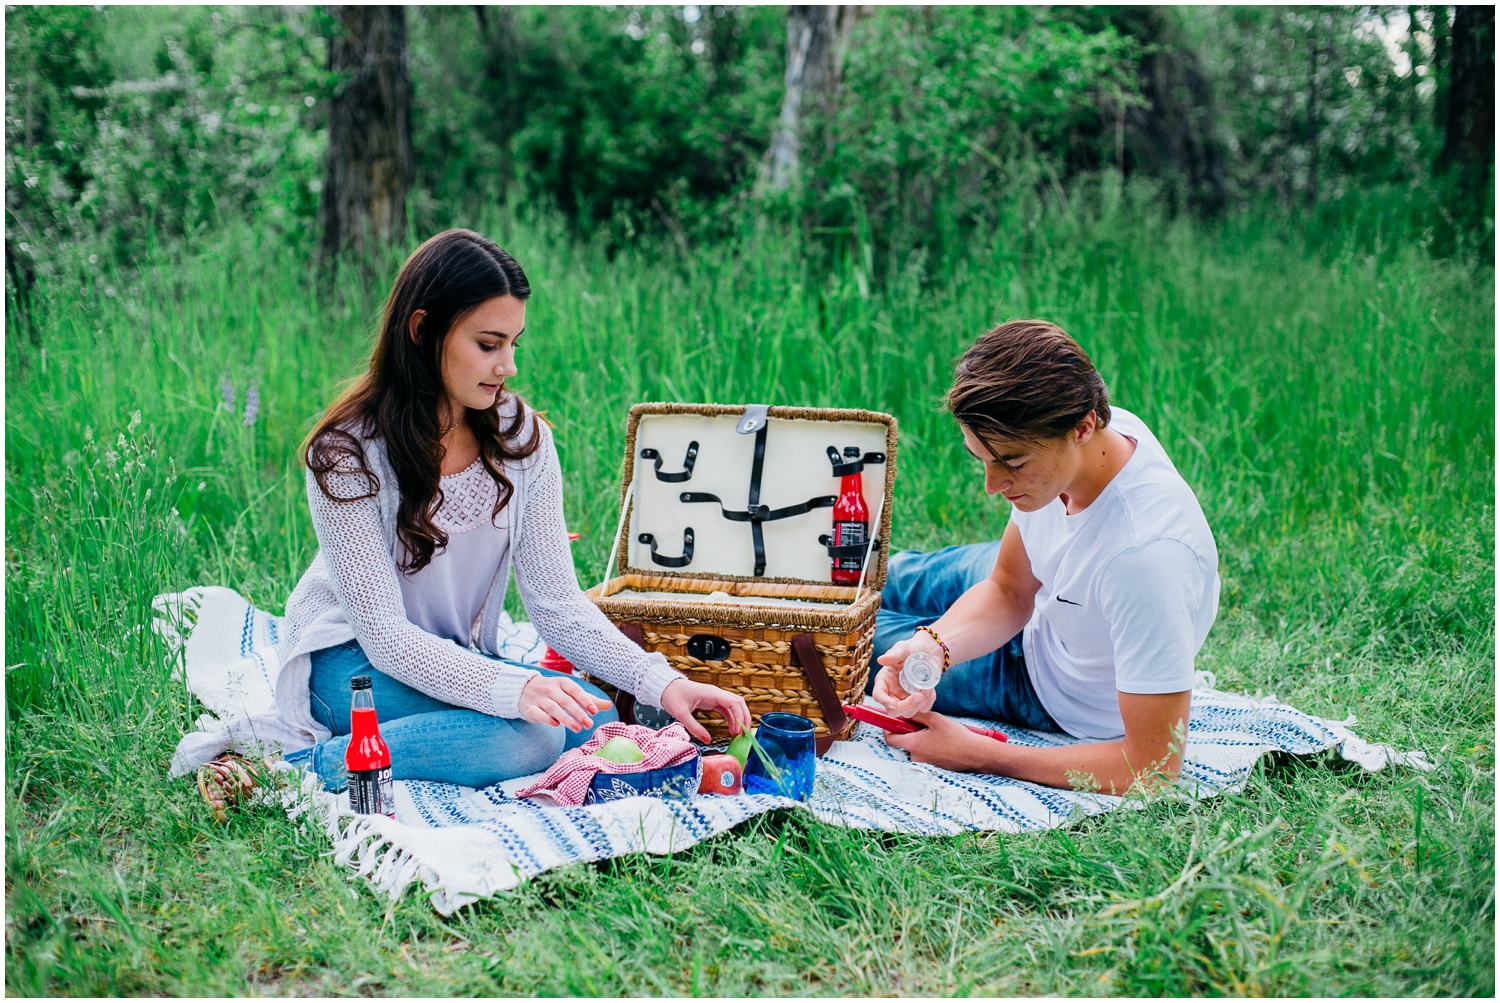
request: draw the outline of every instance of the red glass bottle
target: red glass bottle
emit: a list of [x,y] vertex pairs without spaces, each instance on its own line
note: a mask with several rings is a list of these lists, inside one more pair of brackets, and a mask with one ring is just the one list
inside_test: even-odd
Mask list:
[[351,732],[345,758],[349,781],[348,786],[351,810],[357,814],[379,814],[395,818],[391,762],[390,752],[379,731],[370,675],[352,677]]
[[[856,471],[842,475],[840,492],[833,510],[833,543],[834,547],[853,546],[864,547],[868,541],[868,511],[862,488],[862,466],[859,462],[860,449],[851,446],[844,449],[846,463],[856,465]],[[831,579],[834,583],[856,584],[860,580],[865,554],[861,551],[858,555],[834,557],[832,562]]]

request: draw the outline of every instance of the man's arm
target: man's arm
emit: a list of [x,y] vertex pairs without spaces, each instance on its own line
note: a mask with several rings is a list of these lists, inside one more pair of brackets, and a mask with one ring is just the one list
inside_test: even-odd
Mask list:
[[1117,693],[1126,736],[1122,740],[1043,748],[1014,746],[977,735],[942,714],[931,713],[915,714],[915,720],[928,726],[926,730],[909,734],[886,734],[887,744],[907,750],[915,761],[931,763],[947,769],[998,774],[1057,788],[1084,788],[1116,795],[1124,794],[1138,779],[1149,788],[1159,775],[1174,778],[1179,774],[1191,693],[1186,691],[1162,694]]
[[[990,577],[968,589],[931,628],[948,644],[952,664],[962,662],[995,651],[1022,630],[1030,617],[1040,583],[1034,576],[1017,525],[1010,523],[1003,534],[996,565]],[[883,666],[872,694],[894,714],[905,717],[931,708],[931,693],[910,695],[898,686],[899,667],[912,652],[921,650],[942,661],[942,648],[925,633],[918,633],[913,639],[898,643],[876,660]]]

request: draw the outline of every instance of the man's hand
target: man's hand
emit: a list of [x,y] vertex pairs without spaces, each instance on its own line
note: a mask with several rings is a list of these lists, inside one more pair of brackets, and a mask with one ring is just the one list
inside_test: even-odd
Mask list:
[[531,722],[566,727],[575,733],[592,726],[592,715],[609,707],[609,702],[599,703],[575,681],[551,675],[537,675],[528,681],[520,694],[518,705],[521,718]]
[[888,745],[908,751],[913,761],[928,763],[953,771],[974,771],[986,768],[985,753],[993,752],[997,743],[993,739],[976,734],[947,716],[931,712],[912,714],[913,721],[927,726],[924,730],[906,734],[886,733],[885,738]]
[[750,730],[751,717],[744,699],[717,687],[680,677],[668,685],[662,693],[662,708],[685,727],[691,736],[704,743],[711,741],[711,736],[693,716],[695,710],[708,710],[718,713],[726,722],[731,736]]
[[944,658],[943,648],[926,632],[917,632],[910,639],[897,643],[876,660],[882,667],[877,676],[872,695],[894,716],[909,717],[932,709],[936,696],[935,689],[923,690],[911,695],[902,688],[899,681],[901,667],[910,655],[919,651],[929,654],[941,665]]

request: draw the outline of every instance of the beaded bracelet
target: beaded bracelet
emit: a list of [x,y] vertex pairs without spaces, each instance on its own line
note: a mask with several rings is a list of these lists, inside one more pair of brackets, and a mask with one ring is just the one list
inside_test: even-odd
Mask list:
[[922,625],[917,627],[915,632],[925,632],[939,645],[943,652],[943,662],[942,669],[945,673],[951,664],[951,654],[948,646],[929,625]]

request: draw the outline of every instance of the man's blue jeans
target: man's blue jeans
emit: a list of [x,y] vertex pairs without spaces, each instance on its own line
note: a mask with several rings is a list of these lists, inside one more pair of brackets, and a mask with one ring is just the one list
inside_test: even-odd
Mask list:
[[[438,781],[479,788],[547,769],[568,749],[583,745],[599,725],[619,719],[613,706],[592,716],[593,727],[574,734],[566,728],[499,717],[449,705],[375,670],[356,640],[311,654],[310,709],[313,717],[335,736],[321,744],[286,755],[288,763],[315,771],[329,792],[345,790],[348,778],[344,763],[351,721],[351,677],[370,675],[381,735],[391,751],[393,779]],[[578,678],[569,676],[601,703],[609,700],[598,688]],[[545,675],[567,675],[540,669]]]
[[[891,556],[875,630],[873,656],[879,656],[901,641],[910,638],[917,626],[933,624],[971,587],[989,576],[995,565],[1000,544],[994,543],[947,547],[933,552],[903,551]],[[938,684],[934,709],[940,713],[984,718],[1039,731],[1061,730],[1038,700],[1026,668],[1020,632],[993,653],[950,666]],[[869,690],[880,667],[872,658]]]

